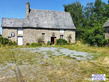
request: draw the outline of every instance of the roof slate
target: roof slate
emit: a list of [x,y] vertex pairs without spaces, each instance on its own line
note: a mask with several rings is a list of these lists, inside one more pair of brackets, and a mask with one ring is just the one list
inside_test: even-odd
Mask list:
[[2,18],[2,21],[1,26],[4,27],[22,27],[23,25],[24,19],[20,19],[12,18]]
[[29,14],[24,18],[26,19],[20,19],[6,18],[2,18],[2,22],[1,26],[4,27],[14,27],[12,28],[17,27],[24,27],[39,28],[46,28],[61,29],[76,29],[73,23],[72,17],[71,17],[70,13],[66,12],[55,11],[47,10],[43,10],[31,9]]

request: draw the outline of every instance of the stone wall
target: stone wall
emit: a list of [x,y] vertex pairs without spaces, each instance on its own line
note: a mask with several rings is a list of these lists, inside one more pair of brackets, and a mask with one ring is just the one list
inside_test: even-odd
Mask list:
[[[24,44],[28,43],[37,42],[38,42],[38,39],[41,38],[42,38],[42,33],[45,33],[45,40],[44,40],[46,44],[48,41],[51,41],[52,34],[54,33],[56,37],[56,39],[59,39],[61,34],[60,35],[60,30],[52,30],[48,29],[50,30],[46,29],[33,29],[27,28],[29,29],[23,29],[23,36]],[[72,39],[71,42],[74,43],[75,43],[75,31],[71,30],[64,30],[64,34],[62,35],[64,35],[64,39],[68,40],[68,35],[72,34],[70,35],[72,35]]]
[[105,39],[108,39],[109,37],[109,27],[105,27]]
[[[23,28],[23,36],[22,34],[23,38],[23,44],[25,45],[27,43],[31,43],[36,42],[34,43],[38,42],[38,39],[41,38],[42,38],[42,33],[45,33],[45,40],[44,40],[46,44],[48,41],[51,41],[51,38],[53,34],[53,32],[57,40],[58,38],[59,40],[61,33],[60,35],[60,30],[55,30],[51,29],[47,30],[49,29],[37,29],[33,28],[35,29],[31,28]],[[16,36],[11,38],[12,41],[16,41],[17,43],[17,36],[19,36],[17,33],[17,27],[16,29],[10,28],[11,29],[7,28],[4,28],[2,29],[3,33],[3,37],[7,37],[6,38],[10,37],[12,32],[16,33],[15,34],[15,35]],[[62,37],[68,41],[68,37],[71,33],[72,36],[72,38],[71,42],[74,43],[75,43],[75,31],[73,30],[64,30],[64,35],[63,33],[64,37]]]
[[[17,42],[17,29],[15,28],[2,28],[2,36],[6,38],[10,37],[12,38],[10,39],[13,41]],[[11,37],[11,36],[11,33],[15,33],[15,37]]]

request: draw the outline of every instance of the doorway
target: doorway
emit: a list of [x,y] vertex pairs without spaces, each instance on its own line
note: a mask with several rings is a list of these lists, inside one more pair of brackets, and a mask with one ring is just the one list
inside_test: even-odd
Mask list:
[[52,44],[56,44],[56,37],[51,37],[51,42]]

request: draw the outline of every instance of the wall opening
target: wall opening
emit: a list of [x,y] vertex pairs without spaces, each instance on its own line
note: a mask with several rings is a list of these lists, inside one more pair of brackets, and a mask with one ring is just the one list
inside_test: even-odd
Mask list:
[[18,28],[18,34],[23,34],[23,29],[22,28]]
[[52,44],[56,44],[56,37],[51,37],[51,42]]
[[16,37],[18,38],[18,45],[23,45],[23,37],[21,36]]
[[60,35],[60,39],[63,39],[64,35]]
[[42,33],[42,40],[44,43],[45,39],[45,33]]

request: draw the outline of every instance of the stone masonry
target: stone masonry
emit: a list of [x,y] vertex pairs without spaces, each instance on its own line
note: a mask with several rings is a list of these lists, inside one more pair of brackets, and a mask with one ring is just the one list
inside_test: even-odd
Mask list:
[[[16,41],[17,43],[17,36],[23,36],[23,44],[25,45],[27,43],[33,43],[33,42],[37,43],[39,38],[42,38],[42,33],[45,33],[45,37],[44,42],[47,43],[49,41],[51,41],[52,34],[54,33],[57,40],[58,39],[61,37],[59,36],[63,34],[60,34],[60,30],[56,29],[58,30],[50,29],[35,29],[27,28],[23,28],[23,35],[18,35],[17,30],[17,28],[13,29],[13,28],[8,29],[10,28],[4,28],[2,29],[3,31],[3,37],[9,38],[10,36],[12,41]],[[71,42],[74,43],[75,43],[75,31],[73,30],[64,30],[63,39],[66,39],[68,42],[68,37],[71,33],[72,37]],[[15,33],[15,37],[11,37],[12,36],[11,35],[12,32]]]
[[108,39],[109,37],[109,27],[105,27],[105,39]]

